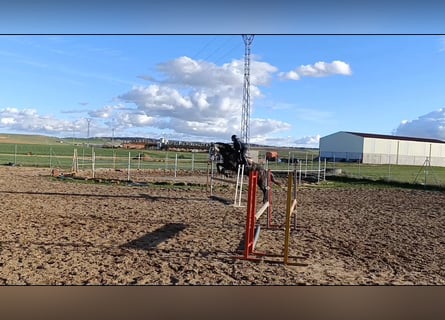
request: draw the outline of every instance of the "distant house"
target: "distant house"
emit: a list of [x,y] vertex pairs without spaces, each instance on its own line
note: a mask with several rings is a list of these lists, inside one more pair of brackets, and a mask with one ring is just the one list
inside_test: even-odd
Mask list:
[[146,148],[146,143],[144,142],[132,142],[130,143],[123,143],[122,146],[125,149],[129,149],[142,150]]
[[354,161],[370,164],[388,164],[411,165],[424,165],[428,159],[430,165],[435,166],[445,166],[445,142],[441,140],[399,136],[375,134],[355,132],[340,131],[336,133],[320,138],[319,149],[321,159],[326,159],[330,161]]

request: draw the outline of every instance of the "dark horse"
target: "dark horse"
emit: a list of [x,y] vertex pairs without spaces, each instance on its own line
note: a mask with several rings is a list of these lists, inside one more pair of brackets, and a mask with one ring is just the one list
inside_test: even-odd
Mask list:
[[[218,155],[222,157],[222,162],[218,162],[216,163],[218,173],[223,174],[227,177],[228,175],[227,171],[232,171],[237,172],[237,169],[240,162],[237,152],[231,144],[218,142],[212,144],[210,148],[209,152],[211,156],[217,157]],[[258,171],[258,186],[263,193],[263,203],[268,202],[268,189],[266,184],[267,176],[267,172],[260,164],[250,161],[249,166],[245,167],[244,174],[248,176],[251,171]],[[271,181],[278,184],[275,180],[273,175],[271,173]]]

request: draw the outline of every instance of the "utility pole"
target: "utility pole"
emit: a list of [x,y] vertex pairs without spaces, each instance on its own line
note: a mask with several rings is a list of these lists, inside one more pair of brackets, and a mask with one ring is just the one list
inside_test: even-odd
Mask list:
[[87,123],[87,139],[89,139],[90,135],[90,125],[91,119],[89,118],[86,119]]
[[113,145],[114,145],[114,141],[115,131],[116,127],[115,129],[115,120],[114,116],[111,120],[112,137],[112,141],[111,139]]
[[253,41],[254,35],[242,35],[243,40],[245,45],[244,68],[244,80],[243,93],[242,108],[241,131],[241,139],[247,146],[249,149],[250,141],[250,59],[251,45]]

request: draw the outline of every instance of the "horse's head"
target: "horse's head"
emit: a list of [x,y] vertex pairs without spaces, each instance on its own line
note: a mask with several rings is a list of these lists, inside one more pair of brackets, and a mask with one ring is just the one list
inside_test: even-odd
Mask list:
[[211,143],[209,150],[209,155],[210,157],[214,157],[220,154],[220,143]]
[[227,170],[236,171],[237,165],[237,158],[235,154],[235,150],[231,144],[219,142],[216,142],[211,144],[209,151],[209,155],[210,159],[218,161],[218,172],[222,173],[222,167]]
[[209,155],[211,156],[215,154],[216,152],[216,148],[214,143],[211,143],[209,150]]
[[232,146],[230,144],[218,142],[214,142],[216,143],[212,143],[210,148],[209,153],[212,155],[221,155],[222,157],[226,157],[230,155]]

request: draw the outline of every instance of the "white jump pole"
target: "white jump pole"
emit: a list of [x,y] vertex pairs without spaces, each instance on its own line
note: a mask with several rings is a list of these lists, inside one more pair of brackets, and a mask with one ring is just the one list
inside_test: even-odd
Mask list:
[[127,181],[130,181],[130,177],[131,161],[131,152],[129,152],[128,156],[128,160],[127,175]]
[[327,180],[326,179],[326,171],[327,161],[325,157],[324,162],[324,166],[323,177],[323,181]]
[[299,174],[298,176],[299,180],[299,184],[301,184],[302,176],[302,164],[300,160],[299,167]]
[[92,176],[94,180],[95,177],[95,153],[94,148],[92,148]]
[[[242,190],[243,184],[244,166],[243,164],[242,166],[238,166],[235,194],[234,203],[235,206],[241,207]],[[238,189],[239,191],[239,196],[238,193]],[[238,199],[238,203],[237,205],[237,201]]]
[[177,172],[178,160],[178,156],[176,152],[175,158],[175,162],[174,175],[175,179],[177,176]]
[[210,194],[213,195],[213,182],[214,166],[214,162],[212,159],[211,163],[210,176]]
[[244,174],[244,165],[242,166],[238,166],[237,175],[237,179],[235,180],[228,180],[223,178],[219,178],[214,176],[214,164],[212,160],[211,162],[210,179],[210,194],[213,195],[213,187],[214,181],[221,181],[226,183],[235,184],[236,188],[234,198],[234,203],[233,205],[237,207],[242,207],[241,203],[242,197],[243,180]]

